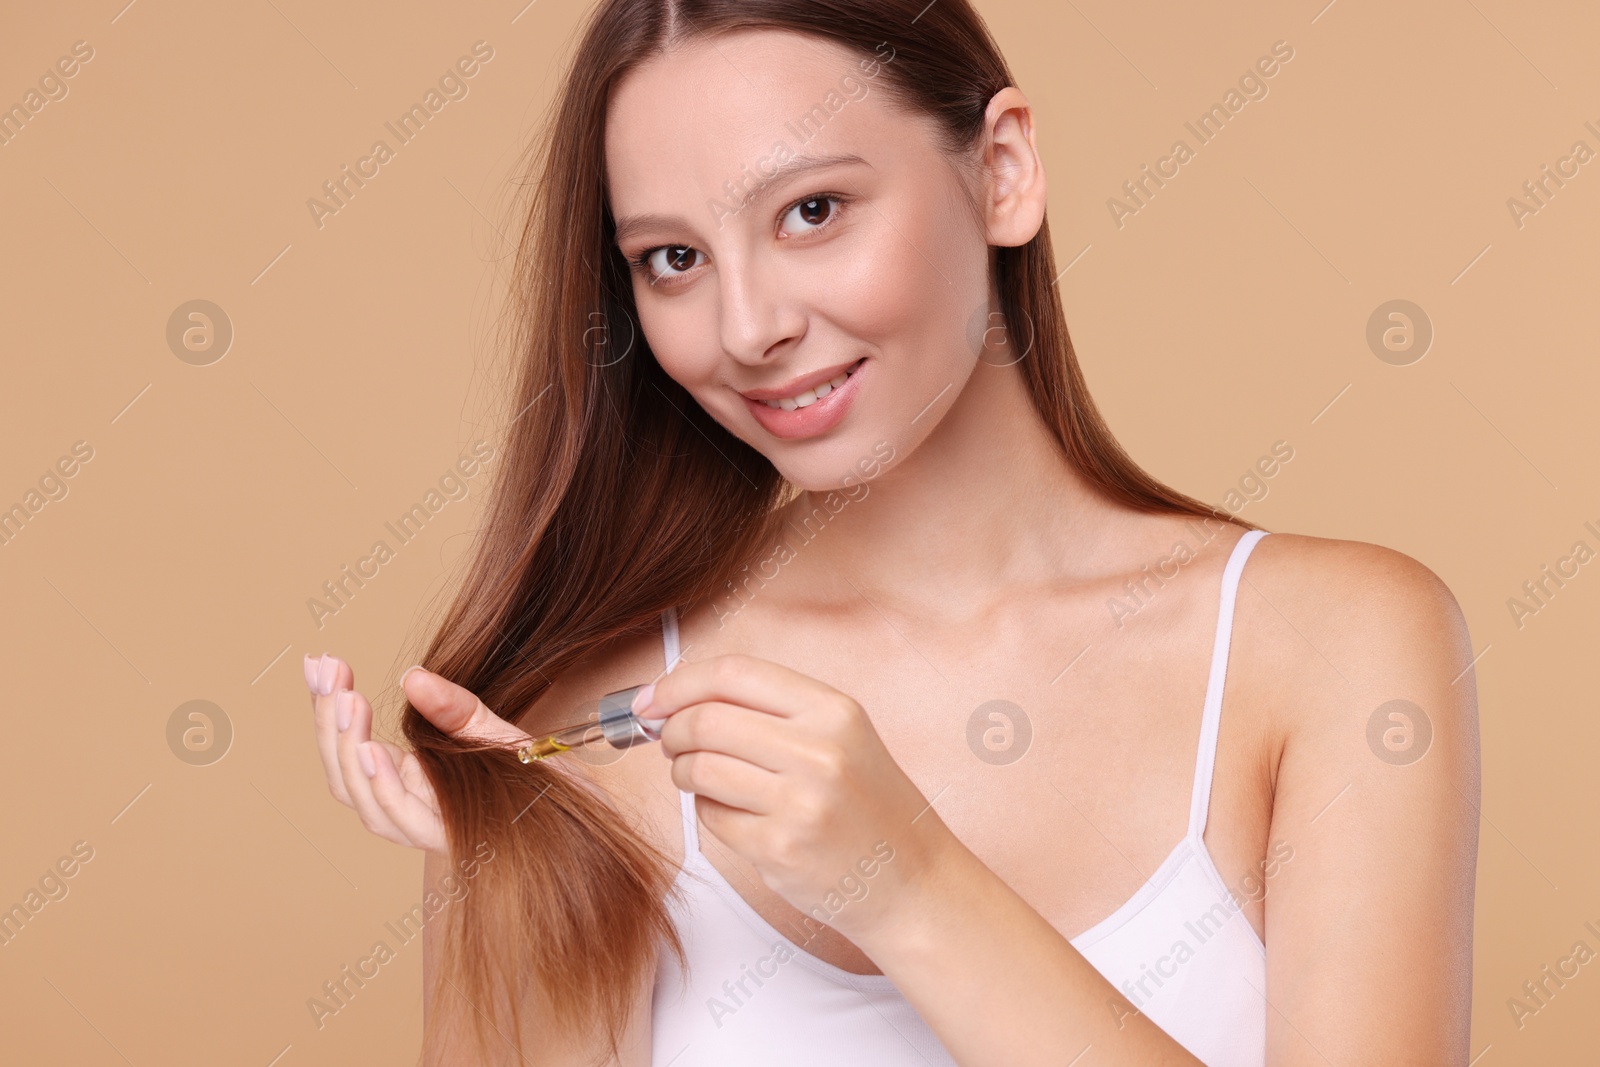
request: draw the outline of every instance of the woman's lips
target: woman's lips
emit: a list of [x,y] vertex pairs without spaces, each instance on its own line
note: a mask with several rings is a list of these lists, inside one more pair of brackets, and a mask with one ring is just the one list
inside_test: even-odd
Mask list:
[[774,437],[787,440],[803,439],[820,435],[834,428],[844,417],[861,387],[860,378],[871,360],[863,359],[850,373],[845,382],[808,406],[791,410],[769,407],[765,402],[741,397],[754,418]]

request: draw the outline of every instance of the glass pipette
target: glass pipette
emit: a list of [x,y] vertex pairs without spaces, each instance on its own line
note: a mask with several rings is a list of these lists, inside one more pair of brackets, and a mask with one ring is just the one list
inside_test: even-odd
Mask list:
[[517,750],[518,759],[526,763],[603,741],[617,748],[627,748],[634,745],[659,740],[660,722],[649,724],[637,717],[631,707],[632,700],[643,684],[607,694],[599,700],[598,718],[569,726],[538,738]]

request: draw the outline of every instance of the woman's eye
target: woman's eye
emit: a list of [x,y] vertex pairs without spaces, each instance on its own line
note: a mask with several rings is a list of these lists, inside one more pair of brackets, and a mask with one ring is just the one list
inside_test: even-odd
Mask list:
[[698,264],[695,257],[702,254],[688,246],[663,246],[652,250],[645,256],[645,263],[649,270],[652,280],[669,279],[678,274],[684,273]]
[[798,227],[795,233],[804,233],[816,230],[827,224],[837,212],[838,198],[829,196],[815,196],[800,201],[791,207],[781,221],[780,228],[787,232],[791,231],[791,224]]
[[[647,250],[633,258],[634,264],[645,271],[651,285],[670,283],[704,262],[704,254],[691,246],[677,245],[666,245]],[[842,210],[846,197],[825,194],[808,197],[792,205],[780,220],[780,230],[787,236],[797,236],[822,229],[832,224]]]

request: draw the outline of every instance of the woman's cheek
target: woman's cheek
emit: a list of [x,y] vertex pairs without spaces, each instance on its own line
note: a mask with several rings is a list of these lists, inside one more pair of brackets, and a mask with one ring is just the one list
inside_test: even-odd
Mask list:
[[848,326],[852,335],[871,340],[896,332],[912,317],[911,312],[933,289],[937,277],[906,239],[890,233],[855,242],[834,259],[828,278],[837,320]]
[[[702,326],[693,315],[680,313],[676,309],[651,307],[639,302],[640,329],[656,361],[671,378],[693,394],[702,394],[714,369],[717,347],[700,342]],[[647,300],[651,294],[645,294],[640,300]]]
[[904,203],[888,199],[869,209],[868,221],[859,227],[837,261],[835,283],[837,320],[854,336],[873,344],[898,347],[910,344],[924,350],[929,339],[947,345],[955,311],[951,304],[966,301],[965,294],[986,292],[986,246],[961,230],[959,217],[936,197],[924,196]]

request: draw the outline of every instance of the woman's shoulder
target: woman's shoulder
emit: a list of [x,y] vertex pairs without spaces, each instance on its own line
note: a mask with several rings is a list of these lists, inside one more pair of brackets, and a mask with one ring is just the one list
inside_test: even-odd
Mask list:
[[[1465,625],[1461,608],[1445,582],[1424,563],[1398,550],[1369,542],[1263,530],[1266,534],[1252,547],[1238,579],[1240,605],[1253,599],[1277,617],[1265,621],[1280,627],[1292,622],[1315,645],[1308,627],[1333,641],[1398,636],[1409,626],[1452,626],[1464,637]],[[1147,528],[1132,537],[1145,547],[1143,557],[1163,543],[1173,545],[1172,563],[1210,558],[1209,573],[1218,577],[1242,538],[1253,532],[1239,522],[1172,514],[1142,516]],[[1246,618],[1235,625],[1249,625]]]
[[1274,532],[1259,541],[1241,573],[1236,608],[1236,640],[1245,652],[1254,690],[1267,697],[1275,710],[1282,742],[1334,743],[1359,758],[1387,754],[1379,745],[1393,713],[1412,718],[1421,729],[1475,717],[1476,699],[1470,671],[1475,655],[1463,610],[1447,584],[1427,565],[1402,551],[1368,542]]
[[1343,631],[1347,639],[1401,636],[1404,630],[1421,626],[1455,626],[1465,635],[1464,615],[1448,585],[1427,565],[1401,551],[1373,543],[1274,531],[1255,547],[1241,579],[1241,596],[1246,588],[1280,609],[1295,611],[1295,618],[1327,631],[1329,637]]

